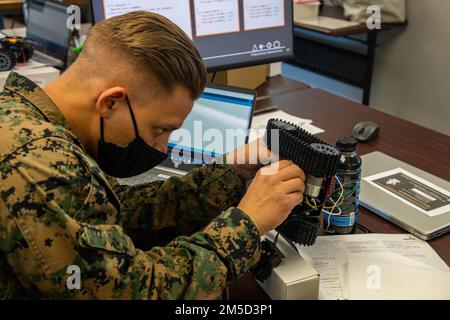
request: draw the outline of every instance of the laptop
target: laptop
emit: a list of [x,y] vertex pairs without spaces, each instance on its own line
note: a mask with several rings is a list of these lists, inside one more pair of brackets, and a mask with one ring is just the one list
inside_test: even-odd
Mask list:
[[67,22],[69,15],[67,12],[67,5],[50,1],[38,0],[32,0],[27,2],[27,9],[26,22],[27,28],[26,37],[32,39],[35,43],[35,52],[32,60],[61,69],[65,67],[67,61],[69,44],[71,32],[67,26]]
[[450,182],[430,174],[380,152],[373,152],[362,157],[362,176],[361,183],[360,204],[364,207],[378,215],[390,221],[414,235],[424,240],[430,240],[446,233],[450,230]]
[[135,177],[118,180],[121,184],[132,185],[167,179],[173,176],[182,176],[194,168],[210,163],[241,146],[248,143],[251,125],[256,99],[256,92],[252,90],[228,86],[208,84],[201,96],[194,104],[193,109],[184,122],[183,126],[171,134],[168,144],[169,148],[169,158],[160,165],[147,172]]

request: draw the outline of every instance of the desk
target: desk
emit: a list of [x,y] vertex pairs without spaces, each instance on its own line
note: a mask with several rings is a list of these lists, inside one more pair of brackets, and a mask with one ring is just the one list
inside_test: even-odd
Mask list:
[[[3,14],[15,14],[17,13],[22,14],[22,10],[23,0],[0,0],[0,29],[3,29],[4,27],[2,19],[3,19]],[[63,2],[66,4],[72,4],[87,8],[86,7],[89,5],[89,0],[64,0]]]
[[22,11],[22,1],[20,0],[0,0],[0,29],[2,29],[5,27],[3,22],[4,14],[10,14],[8,13],[14,14]]
[[[0,10],[21,10],[23,1],[21,0],[0,0]],[[67,4],[71,4],[83,6],[89,5],[89,0],[65,0],[61,2],[63,2]]]
[[[337,138],[348,135],[355,124],[365,120],[373,120],[380,125],[380,137],[369,144],[359,144],[358,151],[361,155],[374,151],[380,151],[447,180],[450,180],[450,137],[412,123],[370,108],[366,108],[362,105],[318,89],[308,89],[302,91],[278,95],[258,102],[257,109],[275,105],[281,109],[294,115],[314,120],[314,124],[326,130],[326,131],[318,136],[333,145]],[[251,276],[247,274],[230,287],[230,294],[232,299],[268,299],[268,297]],[[370,212],[363,208],[359,209],[359,223],[371,232],[378,233],[408,233],[402,229]],[[430,241],[429,243],[445,262],[450,266],[450,233]]]
[[304,83],[279,75],[271,78],[267,78],[267,81],[262,85],[256,89],[257,93],[258,100],[261,100],[278,95],[292,92],[305,90],[310,88],[310,86]]
[[0,12],[5,13],[5,11],[18,11],[22,10],[22,1],[20,0],[0,0]]
[[81,6],[88,6],[90,2],[88,1],[90,0],[64,0],[63,2],[67,4],[69,4]]
[[[290,62],[292,64],[311,71],[363,89],[363,96],[362,103],[369,106],[372,79],[375,56],[375,52],[377,45],[376,41],[378,33],[384,31],[397,27],[406,25],[406,23],[397,23],[383,24],[380,30],[369,30],[365,24],[333,30],[297,22],[295,22],[295,41],[294,45],[295,57],[295,62]],[[324,5],[319,15],[345,20],[343,9],[338,7]],[[366,34],[366,39],[354,37],[354,36]],[[336,40],[337,37],[341,37],[341,39]],[[345,43],[341,40],[345,38]]]
[[[357,26],[348,27],[336,29],[329,29],[317,26],[314,26],[295,21],[297,22],[294,22],[295,26],[329,35],[335,37],[355,35],[363,33],[368,33],[373,31],[368,29],[366,24],[361,24]],[[321,7],[320,16],[328,17],[345,20],[344,12],[342,8],[328,5],[325,5]],[[392,28],[405,25],[405,23],[384,23],[381,27],[382,31],[388,30]]]
[[[0,0],[0,10],[3,14],[4,12],[5,11],[21,11],[22,9],[22,0]],[[89,0],[64,0],[63,2],[67,4],[72,4],[81,6],[85,6],[89,5]]]

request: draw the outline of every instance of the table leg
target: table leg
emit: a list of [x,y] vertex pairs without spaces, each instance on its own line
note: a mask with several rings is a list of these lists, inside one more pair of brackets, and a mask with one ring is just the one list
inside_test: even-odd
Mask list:
[[368,106],[370,102],[370,98],[372,81],[374,65],[375,57],[375,52],[377,44],[376,42],[377,38],[378,32],[369,32],[367,42],[367,62],[366,77],[365,84],[363,90],[363,104]]

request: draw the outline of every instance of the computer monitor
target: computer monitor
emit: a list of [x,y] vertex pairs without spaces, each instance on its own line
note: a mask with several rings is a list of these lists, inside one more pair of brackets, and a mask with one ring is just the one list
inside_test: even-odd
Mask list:
[[140,10],[155,12],[167,17],[183,29],[196,44],[209,71],[214,71],[285,60],[293,58],[293,0],[102,0],[91,0],[94,24],[117,15]]
[[214,158],[224,155],[247,143],[252,120],[254,106],[256,101],[256,92],[251,90],[226,86],[221,86],[209,84],[205,89],[201,96],[195,103],[193,109],[185,120],[182,127],[171,134],[168,145],[172,160],[182,159],[184,163],[188,162],[198,164],[206,163]]
[[67,5],[50,1],[38,0],[27,1],[28,8],[27,9],[27,37],[35,41],[35,46],[37,50],[63,62],[67,61],[68,50],[70,35],[70,31],[67,27],[67,20],[69,16],[67,12]]

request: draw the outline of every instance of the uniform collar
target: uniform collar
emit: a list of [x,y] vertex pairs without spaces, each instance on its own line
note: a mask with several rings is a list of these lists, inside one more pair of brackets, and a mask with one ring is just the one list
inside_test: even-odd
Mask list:
[[59,125],[71,131],[69,124],[61,112],[56,105],[44,91],[39,86],[29,79],[12,71],[6,81],[4,88],[19,95],[28,101],[41,112],[48,121],[56,125]]

